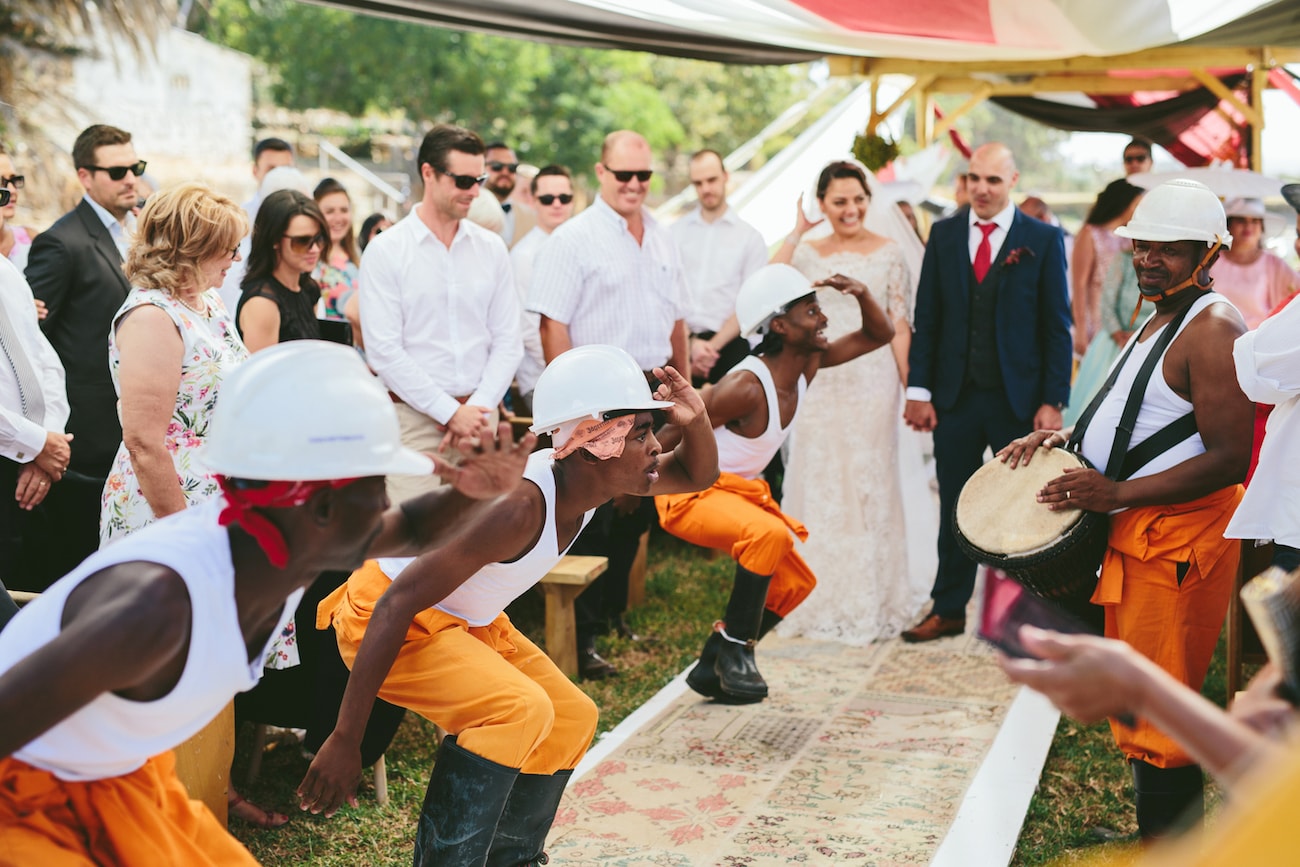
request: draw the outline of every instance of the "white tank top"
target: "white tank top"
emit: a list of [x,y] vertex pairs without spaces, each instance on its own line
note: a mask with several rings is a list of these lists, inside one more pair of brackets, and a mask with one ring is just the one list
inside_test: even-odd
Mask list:
[[[1100,472],[1105,472],[1115,434],[1137,373],[1155,345],[1166,324],[1135,345],[1115,383],[1089,424],[1082,442],[1082,453]],[[1166,426],[1192,411],[1192,404],[1177,394],[1167,383],[1163,374],[1163,361],[1159,361],[1149,381],[1129,445],[1129,451]],[[1168,469],[1206,451],[1199,432],[1158,456],[1134,473],[1133,478],[1150,476]],[[1177,341],[1183,329],[1213,303],[1229,303],[1219,294],[1211,292],[1193,302],[1170,346]],[[1134,342],[1142,331],[1140,327],[1129,342]]]
[[85,781],[124,775],[138,769],[150,757],[174,748],[204,727],[240,692],[253,688],[260,677],[266,652],[294,611],[303,591],[291,594],[265,648],[250,663],[238,618],[234,595],[234,573],[227,530],[217,524],[223,498],[217,497],[153,524],[95,553],[27,606],[0,633],[0,674],[33,651],[58,636],[66,598],[88,575],[116,564],[132,561],[157,563],[175,570],[186,583],[193,613],[186,665],[176,686],[165,696],[153,701],[134,701],[106,692],[17,751],[14,757],[69,781]]
[[[542,449],[530,455],[523,478],[540,488],[545,506],[545,518],[541,534],[533,548],[515,561],[492,563],[483,567],[433,607],[453,616],[464,619],[472,627],[489,625],[507,605],[539,581],[561,560],[567,550],[559,550],[555,522],[556,490],[552,457],[554,449]],[[377,561],[381,571],[391,579],[400,574],[415,558],[382,558]],[[594,509],[584,513],[579,533],[591,519]]]
[[750,355],[733,367],[728,376],[733,375],[736,371],[747,370],[757,376],[764,390],[768,409],[768,426],[759,437],[746,438],[723,426],[715,428],[719,468],[723,472],[731,473],[746,479],[752,479],[759,476],[785,440],[797,417],[807,386],[806,378],[801,373],[797,387],[797,405],[789,424],[784,427],[780,426],[780,406],[771,372],[759,356]]

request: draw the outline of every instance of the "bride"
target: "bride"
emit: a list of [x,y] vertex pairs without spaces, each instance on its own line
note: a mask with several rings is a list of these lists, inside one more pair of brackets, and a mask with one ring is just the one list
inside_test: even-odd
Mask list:
[[[889,351],[879,350],[850,363],[822,371],[806,396],[792,436],[781,509],[806,523],[810,538],[800,551],[818,578],[816,590],[777,630],[783,635],[799,635],[857,645],[895,636],[920,613],[929,595],[937,557],[933,544],[937,527],[937,505],[928,485],[933,468],[922,459],[923,440],[900,422],[916,283],[923,252],[922,245],[898,208],[880,196],[874,179],[857,162],[835,161],[824,167],[816,183],[816,200],[822,218],[810,219],[801,200],[795,228],[772,260],[792,265],[814,282],[839,272],[865,283],[894,322],[896,334]],[[826,336],[830,341],[861,326],[860,314],[852,298],[833,291],[818,291],[818,301],[831,322]]]

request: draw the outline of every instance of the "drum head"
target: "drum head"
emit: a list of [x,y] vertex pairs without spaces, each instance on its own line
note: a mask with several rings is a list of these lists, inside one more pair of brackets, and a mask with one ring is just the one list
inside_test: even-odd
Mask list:
[[1039,449],[1028,466],[1021,465],[1012,471],[1009,464],[995,458],[982,466],[968,481],[961,491],[956,508],[956,523],[960,531],[973,546],[991,554],[1014,556],[1030,554],[1049,547],[1063,536],[1085,514],[1077,510],[1052,511],[1044,504],[1037,502],[1037,494],[1046,483],[1060,476],[1066,468],[1077,468],[1084,465],[1078,456],[1063,449]]

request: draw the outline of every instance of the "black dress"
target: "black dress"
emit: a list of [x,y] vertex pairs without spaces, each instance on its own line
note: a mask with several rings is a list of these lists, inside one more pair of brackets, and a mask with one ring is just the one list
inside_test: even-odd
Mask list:
[[321,339],[321,333],[315,310],[321,294],[319,285],[309,277],[302,278],[300,291],[295,292],[286,287],[272,276],[252,282],[246,282],[242,287],[242,294],[237,306],[235,318],[242,339],[243,335],[240,316],[247,299],[254,297],[262,297],[273,301],[279,309],[280,319],[278,342],[301,339]]

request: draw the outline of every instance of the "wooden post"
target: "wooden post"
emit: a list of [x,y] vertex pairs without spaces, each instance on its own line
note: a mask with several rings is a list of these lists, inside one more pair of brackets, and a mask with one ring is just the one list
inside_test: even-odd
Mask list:
[[568,555],[538,583],[545,597],[545,646],[547,654],[562,672],[571,677],[578,673],[574,600],[594,579],[608,568],[608,560],[604,557]]

